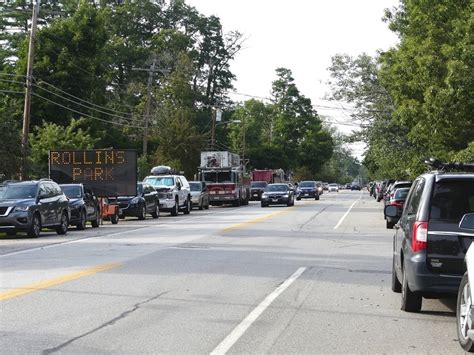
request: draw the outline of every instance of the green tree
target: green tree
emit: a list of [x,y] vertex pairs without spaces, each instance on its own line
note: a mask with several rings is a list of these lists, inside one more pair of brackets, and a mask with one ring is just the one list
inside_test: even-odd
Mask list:
[[70,124],[64,127],[54,123],[43,122],[43,125],[35,128],[29,139],[31,147],[29,158],[31,167],[30,177],[35,178],[41,178],[47,176],[48,172],[48,158],[50,150],[73,149],[93,149],[97,141],[91,135],[88,129],[84,130],[82,127],[84,123],[84,119],[72,119]]

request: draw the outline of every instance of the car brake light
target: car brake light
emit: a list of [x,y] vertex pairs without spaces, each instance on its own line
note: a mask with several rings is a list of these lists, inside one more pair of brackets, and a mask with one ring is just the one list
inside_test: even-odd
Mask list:
[[412,242],[412,246],[413,252],[417,252],[426,249],[427,245],[428,223],[429,222],[420,221],[418,221],[414,223],[413,229]]

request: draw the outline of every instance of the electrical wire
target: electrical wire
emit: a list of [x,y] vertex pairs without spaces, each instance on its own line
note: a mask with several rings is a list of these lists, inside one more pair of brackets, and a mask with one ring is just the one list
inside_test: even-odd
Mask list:
[[[69,96],[75,99],[86,103],[92,106],[96,107],[112,112],[131,116],[131,114],[126,112],[117,111],[100,105],[95,104],[86,100],[80,98],[65,91],[58,88],[52,84],[49,83],[43,80],[36,80],[34,81],[38,84],[33,84],[36,86],[53,94],[57,96],[59,96],[59,95],[41,87],[42,86],[39,85],[44,84],[57,90],[64,94]],[[98,112],[109,114],[108,113],[101,111]]]
[[70,108],[59,103],[49,99],[36,93],[32,93],[32,95],[39,98],[58,106],[70,111],[81,115],[92,119],[106,123],[122,126],[143,129],[145,128],[142,126],[138,126],[129,124],[125,124],[117,122],[107,120],[103,119],[93,116],[87,114]]
[[6,90],[0,89],[0,92],[7,93],[20,94],[24,94],[24,92],[10,90]]
[[116,118],[122,119],[128,122],[132,118],[117,115],[101,110],[88,106],[76,101],[63,96],[56,93],[50,90],[46,89],[45,88],[35,84],[32,85],[35,86],[35,87],[45,91],[58,97],[67,101],[90,110],[105,114]]

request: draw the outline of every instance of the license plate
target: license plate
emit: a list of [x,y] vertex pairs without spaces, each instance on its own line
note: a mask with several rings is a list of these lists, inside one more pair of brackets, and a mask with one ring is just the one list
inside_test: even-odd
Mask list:
[[305,193],[304,196],[309,196],[309,194],[307,193]]
[[279,200],[277,199],[272,199],[272,202],[277,202]]

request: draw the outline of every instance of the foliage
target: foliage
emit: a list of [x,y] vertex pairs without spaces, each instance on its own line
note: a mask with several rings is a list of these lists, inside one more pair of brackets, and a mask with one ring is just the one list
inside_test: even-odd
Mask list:
[[78,120],[72,119],[70,124],[64,127],[54,123],[43,122],[43,125],[35,128],[34,132],[29,137],[31,148],[29,156],[31,168],[30,173],[31,177],[41,178],[48,175],[48,158],[50,150],[73,149],[93,149],[96,141],[91,135],[88,129],[82,129],[85,120],[81,119]]

